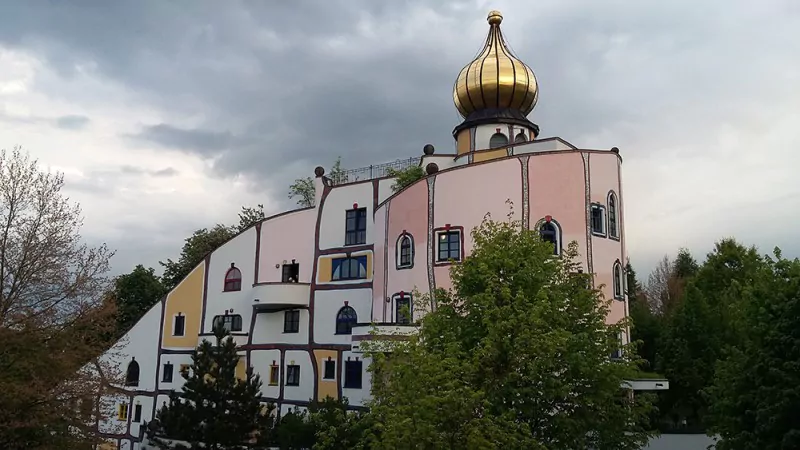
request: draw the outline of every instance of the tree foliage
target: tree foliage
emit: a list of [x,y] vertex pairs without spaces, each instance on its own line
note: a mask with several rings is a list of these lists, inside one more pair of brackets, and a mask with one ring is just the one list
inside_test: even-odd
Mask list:
[[[292,199],[296,199],[298,206],[303,207],[311,207],[315,206],[315,200],[316,192],[314,180],[311,177],[297,178],[289,187],[289,191],[288,198]],[[326,177],[331,180],[336,184],[347,183],[347,172],[342,168],[341,161],[341,157],[338,157]]]
[[392,186],[392,192],[398,192],[416,181],[425,177],[425,171],[420,165],[413,165],[401,170],[389,169],[387,171],[387,176],[396,177],[395,183]]
[[262,221],[266,217],[263,204],[259,204],[255,207],[245,207],[244,205],[238,215],[239,222],[236,228],[238,232],[243,231],[258,222]]
[[260,400],[261,377],[248,369],[245,379],[236,377],[236,368],[240,361],[235,340],[220,326],[214,330],[216,345],[204,339],[193,354],[190,369],[181,374],[185,381],[181,392],[171,392],[169,404],[159,411],[157,418],[149,427],[151,440],[160,448],[213,449],[217,450],[267,447],[272,442],[273,414],[274,406],[263,404]]
[[157,274],[156,276],[153,268],[147,268],[138,264],[131,272],[117,277],[114,281],[114,289],[113,294],[117,304],[117,335],[120,336],[132,328],[135,323],[168,292]]
[[113,255],[105,246],[91,247],[81,242],[80,231],[82,220],[79,206],[71,204],[62,193],[63,174],[39,171],[37,161],[16,147],[12,152],[0,151],[0,343],[0,449],[78,448],[94,443],[96,437],[90,423],[100,417],[97,410],[90,417],[73,407],[80,402],[92,402],[100,392],[120,380],[118,371],[94,358],[110,346],[114,335],[114,304],[107,299],[109,258]]
[[159,262],[164,268],[162,280],[165,287],[168,291],[172,289],[196,267],[205,257],[208,254],[220,246],[235,235],[237,231],[232,227],[219,224],[209,229],[206,228],[195,231],[190,237],[186,239],[181,251],[180,255],[177,261],[168,258],[166,262]]
[[800,449],[800,332],[800,261],[784,259],[776,248],[775,259],[767,258],[762,266],[754,271],[751,285],[742,291],[742,325],[747,331],[736,345],[727,347],[725,356],[718,365],[713,382],[706,391],[711,405],[708,420],[712,430],[722,436],[716,447],[721,450],[736,449]]
[[502,448],[553,449],[584,448],[627,449],[640,448],[651,436],[645,427],[651,407],[645,395],[629,396],[621,387],[624,380],[638,372],[637,362],[627,350],[621,360],[611,360],[610,355],[621,347],[619,337],[625,323],[605,324],[609,305],[597,290],[589,288],[589,276],[578,272],[577,243],[572,242],[562,259],[552,258],[552,245],[542,242],[536,232],[521,229],[518,223],[486,221],[473,232],[474,247],[471,255],[451,269],[453,292],[438,290],[433,299],[423,295],[418,307],[436,304],[423,319],[419,333],[387,356],[376,348],[371,348],[374,398],[369,407],[380,439],[374,439],[373,448]]

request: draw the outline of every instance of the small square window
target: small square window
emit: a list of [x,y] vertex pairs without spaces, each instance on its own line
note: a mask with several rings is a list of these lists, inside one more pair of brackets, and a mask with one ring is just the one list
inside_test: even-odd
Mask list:
[[284,333],[299,333],[300,310],[290,310],[285,312],[284,321]]
[[437,232],[437,262],[447,262],[451,260],[460,261],[461,259],[461,230],[449,230],[445,231]]
[[184,336],[185,332],[185,316],[179,315],[174,317],[173,328],[173,336]]
[[330,380],[334,380],[336,371],[336,361],[332,360],[325,360],[324,363],[324,372],[323,379]]
[[592,233],[605,236],[605,209],[602,205],[596,204],[591,204],[591,227]]
[[289,264],[283,264],[282,269],[282,283],[295,283],[299,282],[299,263],[293,262]]
[[362,385],[362,361],[359,360],[351,361],[350,360],[345,362],[345,373],[344,388],[353,389],[361,389]]
[[269,385],[278,385],[279,381],[279,366],[273,364],[270,368]]
[[174,367],[172,363],[165,363],[163,366],[162,382],[166,382],[170,383],[173,381],[173,377]]
[[367,208],[358,208],[346,211],[346,228],[345,245],[357,245],[366,243],[367,215]]
[[286,382],[286,386],[299,386],[300,382],[300,365],[287,365]]

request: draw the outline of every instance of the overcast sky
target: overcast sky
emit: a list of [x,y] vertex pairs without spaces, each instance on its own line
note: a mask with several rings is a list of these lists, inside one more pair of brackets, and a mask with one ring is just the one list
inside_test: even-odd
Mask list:
[[514,52],[535,70],[541,89],[539,104],[529,117],[541,127],[541,137],[558,136],[582,148],[620,148],[622,154],[628,247],[633,264],[644,273],[664,254],[686,245],[701,260],[717,239],[731,235],[768,253],[776,244],[789,256],[800,256],[800,130],[800,5],[794,0],[568,1],[564,0],[430,1],[415,0],[313,1],[80,1],[6,0],[0,3],[0,148],[21,145],[44,165],[66,173],[67,194],[82,205],[85,216],[84,237],[92,243],[105,242],[117,250],[113,272],[126,272],[138,263],[158,267],[158,261],[176,257],[184,239],[195,229],[221,222],[234,223],[239,206],[263,203],[270,213],[288,208],[287,184],[342,155],[344,167],[357,167],[421,154],[422,145],[432,142],[441,152],[453,149],[452,129],[459,121],[450,92],[458,72],[480,49],[488,29],[485,19],[489,9],[500,9],[505,17],[502,28]]

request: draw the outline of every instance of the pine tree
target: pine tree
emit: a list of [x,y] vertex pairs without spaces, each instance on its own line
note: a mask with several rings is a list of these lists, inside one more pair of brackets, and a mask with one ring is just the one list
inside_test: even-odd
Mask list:
[[[171,392],[169,404],[160,410],[156,421],[149,426],[151,440],[158,448],[209,449],[213,450],[266,448],[271,442],[274,405],[264,405],[260,400],[261,378],[248,369],[244,381],[236,376],[236,368],[239,362],[236,343],[221,326],[214,330],[216,345],[204,339],[192,356],[192,364],[182,375],[186,381],[181,392]],[[179,444],[171,441],[184,441]]]

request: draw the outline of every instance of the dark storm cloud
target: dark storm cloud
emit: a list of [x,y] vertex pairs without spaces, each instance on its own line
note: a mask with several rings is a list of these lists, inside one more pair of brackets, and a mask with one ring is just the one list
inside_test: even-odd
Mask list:
[[61,129],[74,130],[82,129],[88,125],[90,121],[88,117],[75,115],[69,115],[60,117],[55,120],[56,126]]
[[126,137],[155,144],[163,147],[198,154],[204,157],[212,157],[232,147],[239,139],[235,138],[230,132],[220,132],[192,129],[183,129],[165,124],[145,126],[139,133],[126,135]]

